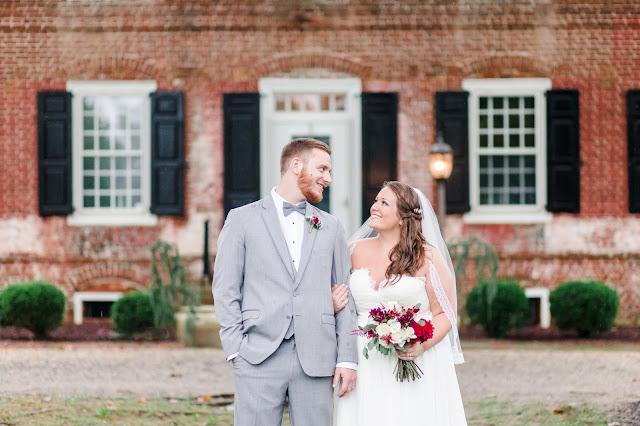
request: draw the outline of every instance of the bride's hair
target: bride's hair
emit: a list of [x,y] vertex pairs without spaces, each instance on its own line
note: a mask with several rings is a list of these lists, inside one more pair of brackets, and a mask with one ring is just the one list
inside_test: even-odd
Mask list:
[[422,214],[419,197],[412,187],[396,181],[384,182],[383,188],[388,188],[392,190],[397,198],[397,214],[402,220],[400,227],[401,230],[399,243],[394,247],[389,254],[391,262],[386,271],[385,275],[392,285],[404,274],[414,276],[417,272],[425,263],[425,249],[426,241],[422,231]]

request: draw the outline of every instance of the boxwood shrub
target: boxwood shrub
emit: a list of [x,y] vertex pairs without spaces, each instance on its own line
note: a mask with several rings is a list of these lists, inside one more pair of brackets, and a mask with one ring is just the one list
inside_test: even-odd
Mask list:
[[516,280],[507,278],[493,282],[487,281],[482,282],[471,290],[466,301],[466,310],[471,322],[482,326],[490,337],[504,338],[506,333],[515,328],[523,327],[526,323],[529,313],[528,301],[524,291]]
[[48,332],[60,327],[64,318],[66,298],[63,292],[55,286],[45,281],[35,281],[31,282],[11,285],[0,293],[0,326],[13,326],[25,328],[33,332],[35,339],[43,339],[47,337]]
[[613,326],[618,313],[619,299],[616,291],[600,281],[586,280],[579,280],[562,283],[550,293],[549,297],[551,314],[558,329],[563,330],[575,330],[580,337],[591,337],[597,333],[610,330]]
[[135,333],[143,332],[153,328],[153,311],[150,298],[147,292],[135,291],[124,295],[112,305],[110,315],[114,323],[116,331],[124,337],[129,339]]

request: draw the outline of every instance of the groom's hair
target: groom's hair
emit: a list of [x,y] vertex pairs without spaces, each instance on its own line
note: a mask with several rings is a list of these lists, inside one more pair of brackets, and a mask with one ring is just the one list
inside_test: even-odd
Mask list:
[[305,163],[307,162],[309,153],[314,149],[319,149],[324,151],[331,155],[331,149],[327,144],[319,140],[311,138],[297,138],[288,143],[283,149],[281,153],[280,165],[281,169],[281,175],[284,175],[287,169],[289,163],[293,158],[298,157]]

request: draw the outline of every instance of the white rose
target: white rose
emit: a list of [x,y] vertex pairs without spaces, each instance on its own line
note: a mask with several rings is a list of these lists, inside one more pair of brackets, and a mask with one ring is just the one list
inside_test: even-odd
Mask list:
[[403,346],[405,342],[404,332],[400,331],[396,331],[398,332],[393,332],[391,335],[391,344]]
[[401,331],[401,325],[396,319],[389,321],[389,323],[388,323],[392,333],[395,333]]
[[417,337],[415,334],[415,330],[411,327],[407,327],[407,328],[403,330],[405,340],[407,341],[413,339]]
[[391,334],[391,329],[387,323],[383,323],[379,325],[378,325],[375,330],[377,335],[380,336],[385,336]]

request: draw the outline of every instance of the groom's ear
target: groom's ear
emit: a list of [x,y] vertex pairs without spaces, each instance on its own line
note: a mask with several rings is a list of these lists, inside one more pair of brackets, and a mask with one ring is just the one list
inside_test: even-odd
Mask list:
[[290,168],[294,174],[299,175],[303,167],[303,163],[301,159],[297,157],[293,157],[290,163]]

